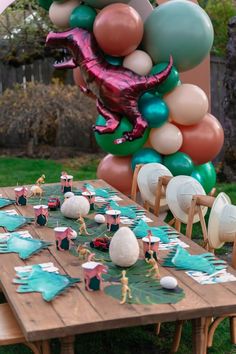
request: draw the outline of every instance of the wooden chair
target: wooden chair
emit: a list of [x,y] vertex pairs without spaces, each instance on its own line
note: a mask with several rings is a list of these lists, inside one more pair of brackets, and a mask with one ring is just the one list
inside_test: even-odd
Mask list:
[[17,344],[23,344],[32,350],[33,354],[50,354],[50,349],[49,342],[45,341],[36,343],[31,343],[27,342],[11,310],[9,305],[6,303],[2,303],[4,304],[0,304],[0,346],[3,346]]

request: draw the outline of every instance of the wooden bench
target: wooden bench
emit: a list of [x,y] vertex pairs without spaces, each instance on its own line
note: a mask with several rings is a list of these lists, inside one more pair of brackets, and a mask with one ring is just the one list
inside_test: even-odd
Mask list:
[[34,354],[50,354],[49,342],[35,343],[31,343],[27,342],[12,312],[10,306],[6,303],[2,303],[4,304],[0,304],[0,346],[18,344],[23,344],[30,348]]

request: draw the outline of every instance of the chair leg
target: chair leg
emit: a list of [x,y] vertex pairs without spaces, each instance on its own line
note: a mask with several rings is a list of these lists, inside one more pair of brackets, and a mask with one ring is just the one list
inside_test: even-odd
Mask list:
[[207,342],[207,348],[212,347],[214,334],[217,328],[221,322],[227,318],[227,316],[223,317],[220,317],[215,319],[209,327]]
[[156,332],[155,330],[157,336],[158,334],[159,336],[161,327],[161,322],[158,322],[156,326]]
[[173,340],[171,349],[171,353],[177,353],[179,348],[182,332],[184,321],[176,321],[175,326],[175,331]]
[[49,341],[41,341],[43,342],[34,343],[24,342],[23,344],[29,348],[31,349],[34,354],[51,354],[50,345]]
[[229,317],[230,325],[230,330],[231,340],[232,344],[236,344],[236,318],[235,316],[231,316]]

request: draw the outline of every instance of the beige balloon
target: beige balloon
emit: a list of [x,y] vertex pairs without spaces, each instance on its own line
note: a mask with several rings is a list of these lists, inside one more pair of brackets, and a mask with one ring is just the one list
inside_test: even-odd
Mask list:
[[194,125],[198,123],[203,119],[209,108],[209,104],[207,96],[203,90],[199,87],[195,85],[189,84],[183,84],[178,86],[172,91],[168,94],[164,96],[164,99],[169,108],[172,121],[184,125]]
[[69,0],[71,1],[57,2],[53,2],[49,10],[49,17],[53,24],[63,29],[68,28],[69,28],[69,22],[70,16],[72,12],[76,7],[80,5],[80,0]]
[[170,123],[166,123],[162,127],[158,128],[155,128],[151,129],[149,137],[150,142],[153,148],[154,149],[161,154],[167,155],[172,154],[178,151],[179,150],[181,146],[183,141],[183,137],[181,132],[179,128],[174,125]]
[[151,70],[153,65],[151,57],[145,52],[141,50],[136,50],[124,58],[123,65],[126,69],[127,68],[140,75],[145,75],[149,74]]

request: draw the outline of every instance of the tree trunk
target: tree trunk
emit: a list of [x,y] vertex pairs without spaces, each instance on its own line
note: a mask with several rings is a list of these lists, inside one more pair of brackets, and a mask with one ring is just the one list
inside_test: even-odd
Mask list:
[[226,94],[224,102],[225,124],[224,131],[225,129],[225,142],[224,151],[225,151],[222,171],[224,179],[228,182],[236,182],[236,17],[234,17],[229,21],[228,28],[228,32],[229,38],[227,46],[226,69],[224,83],[226,91]]

